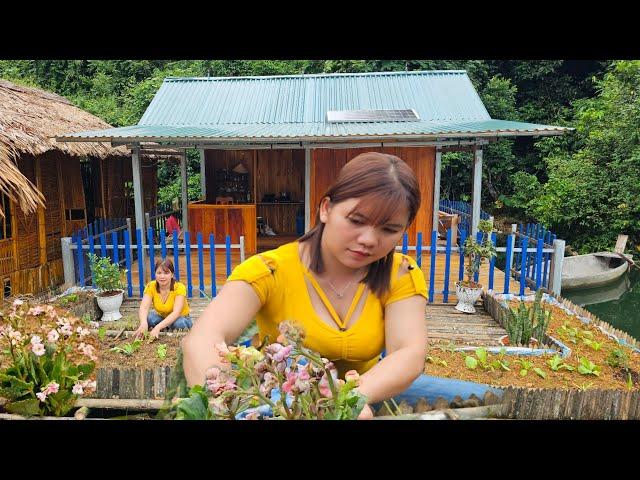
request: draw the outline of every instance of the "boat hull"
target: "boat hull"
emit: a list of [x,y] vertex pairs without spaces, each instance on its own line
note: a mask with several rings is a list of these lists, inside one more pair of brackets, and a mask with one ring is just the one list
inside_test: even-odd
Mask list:
[[593,288],[613,283],[628,271],[628,263],[622,258],[616,254],[609,252],[596,253],[569,257],[565,257],[563,262],[562,285],[562,289]]

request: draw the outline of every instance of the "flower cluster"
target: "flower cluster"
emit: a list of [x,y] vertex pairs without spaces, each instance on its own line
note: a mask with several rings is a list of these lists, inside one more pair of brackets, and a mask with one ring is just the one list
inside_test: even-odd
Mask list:
[[5,354],[0,360],[0,395],[10,401],[4,407],[7,411],[24,415],[65,415],[74,405],[79,395],[87,395],[96,390],[95,371],[97,344],[78,318],[70,316],[68,311],[52,305],[31,305],[17,298],[7,310],[0,311],[0,346]]
[[197,386],[190,391],[190,397],[178,403],[176,418],[255,419],[268,417],[290,419],[356,419],[366,402],[366,398],[357,389],[360,377],[356,371],[348,371],[344,379],[339,379],[337,369],[332,362],[303,346],[304,332],[298,325],[288,322],[280,323],[278,342],[267,345],[260,351],[253,347],[216,345],[222,366],[210,368],[206,373],[205,387]]

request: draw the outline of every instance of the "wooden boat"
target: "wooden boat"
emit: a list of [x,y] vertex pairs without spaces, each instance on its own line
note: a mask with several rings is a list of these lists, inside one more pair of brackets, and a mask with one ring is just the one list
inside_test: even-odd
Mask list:
[[562,279],[562,289],[591,288],[609,284],[615,281],[627,272],[629,268],[629,262],[630,256],[611,252],[599,252],[584,255],[572,256],[563,258]]

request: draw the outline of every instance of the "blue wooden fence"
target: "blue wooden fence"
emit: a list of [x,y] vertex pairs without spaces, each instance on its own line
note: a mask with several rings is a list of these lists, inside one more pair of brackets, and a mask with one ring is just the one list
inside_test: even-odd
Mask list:
[[[471,231],[472,209],[472,205],[467,202],[443,199],[441,199],[439,206],[440,211],[451,214],[456,214],[459,216],[458,231],[458,236],[460,236],[463,230],[467,232]],[[489,213],[481,210],[480,214],[480,218],[484,220],[488,219],[491,217]]]
[[[138,228],[134,239],[129,238],[129,232],[124,229],[122,244],[117,238],[117,233],[113,232],[111,244],[107,243],[104,235],[100,235],[99,247],[90,242],[86,246],[78,236],[72,246],[78,273],[75,281],[83,285],[93,281],[85,259],[88,252],[95,251],[116,261],[123,261],[128,271],[126,277],[126,290],[129,297],[135,295],[131,268],[135,253],[146,250],[147,264],[159,253],[163,258],[173,254],[176,278],[186,284],[188,297],[209,295],[213,298],[217,295],[215,250],[225,250],[225,276],[231,275],[232,267],[232,250],[240,250],[240,262],[244,257],[244,242],[233,245],[228,235],[224,244],[215,244],[213,234],[209,235],[208,241],[198,232],[194,239],[185,231],[183,244],[178,244],[178,239],[174,236],[172,245],[166,245],[166,233],[161,230],[158,236],[150,227],[147,232],[148,245],[142,245],[143,232]],[[526,288],[536,289],[542,286],[548,286],[552,249],[541,242],[532,245],[527,236],[506,235],[502,233],[493,233],[491,238],[499,254],[504,254],[504,270],[512,272],[519,280],[518,292],[510,291],[510,275],[505,275],[505,280],[498,286],[495,280],[496,259],[489,262],[487,288],[498,292],[524,294]],[[451,299],[450,279],[464,280],[464,258],[460,246],[464,244],[468,232],[462,231],[457,245],[452,242],[452,229],[446,231],[446,241],[440,241],[436,248],[423,244],[425,236],[419,231],[412,245],[407,234],[403,236],[402,243],[396,249],[415,258],[419,266],[423,268],[424,256],[428,255],[429,263],[424,275],[428,283],[428,301],[434,303],[436,294],[441,295],[445,303]],[[198,276],[194,278],[191,260],[192,249],[197,252]],[[139,269],[137,294],[141,297],[144,288],[143,273]],[[444,274],[437,278],[436,269],[438,257],[444,261]],[[454,255],[459,255],[459,267],[456,273],[451,268],[451,260]],[[437,244],[437,232],[433,231],[428,237],[432,246]],[[205,279],[206,256],[208,256],[211,275]],[[179,256],[185,256],[185,267],[181,271]],[[151,279],[156,273],[150,268]],[[161,239],[158,246],[156,238]]]

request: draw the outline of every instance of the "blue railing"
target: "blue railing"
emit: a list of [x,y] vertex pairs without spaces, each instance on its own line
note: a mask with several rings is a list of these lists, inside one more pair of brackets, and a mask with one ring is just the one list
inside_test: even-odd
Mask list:
[[[472,213],[472,205],[467,202],[442,199],[441,198],[439,206],[440,211],[450,214],[456,214],[459,216],[458,229],[458,235],[460,235],[463,230],[468,232],[471,231]],[[491,217],[489,213],[481,210],[480,214],[480,218],[484,220]]]
[[[134,285],[131,271],[135,253],[144,251],[147,264],[159,254],[164,258],[173,254],[176,278],[187,285],[187,296],[191,298],[196,295],[215,297],[217,293],[216,276],[216,250],[223,251],[225,256],[224,273],[228,278],[234,266],[232,251],[239,250],[240,256],[235,258],[241,263],[244,259],[244,242],[242,236],[239,244],[232,244],[228,235],[224,244],[214,244],[214,234],[205,239],[201,233],[196,233],[194,243],[189,231],[184,231],[184,243],[179,244],[177,236],[173,236],[173,244],[166,245],[166,233],[162,229],[156,237],[154,229],[148,228],[146,237],[149,244],[143,245],[143,232],[136,228],[135,240],[130,238],[128,230],[124,230],[122,244],[114,237],[109,245],[105,242],[105,235],[101,233],[99,247],[91,242],[86,246],[78,236],[72,246],[75,264],[79,266],[76,281],[83,286],[92,281],[90,271],[85,266],[87,254],[92,253],[110,257],[114,262],[125,262],[127,291],[129,297],[134,296]],[[492,259],[488,266],[488,276],[486,288],[497,292],[524,295],[526,288],[535,289],[548,286],[552,248],[540,242],[532,246],[528,237],[493,232],[491,239],[498,253],[504,254],[504,270],[508,272],[518,272],[518,291],[512,291],[511,276],[506,274],[500,285],[495,280],[496,258]],[[428,301],[433,304],[436,295],[441,295],[444,302],[450,302],[452,293],[451,280],[464,280],[464,256],[460,248],[468,234],[462,229],[457,244],[453,241],[453,229],[447,229],[445,241],[438,245],[438,234],[435,230],[429,235],[430,245],[424,245],[425,237],[422,232],[418,232],[414,242],[410,242],[408,235],[404,234],[401,244],[395,249],[413,257],[424,272],[428,287]],[[144,287],[143,270],[138,267],[137,292],[142,298]],[[197,276],[192,268],[192,251],[197,252]],[[437,263],[444,262],[444,274],[437,275]],[[452,260],[457,254],[459,263],[457,271],[452,269]],[[210,276],[204,276],[207,255],[210,268]],[[152,280],[155,273],[152,268],[147,267]],[[182,268],[179,259],[185,256]],[[423,266],[426,257],[430,261]],[[478,281],[478,274],[473,280]]]

